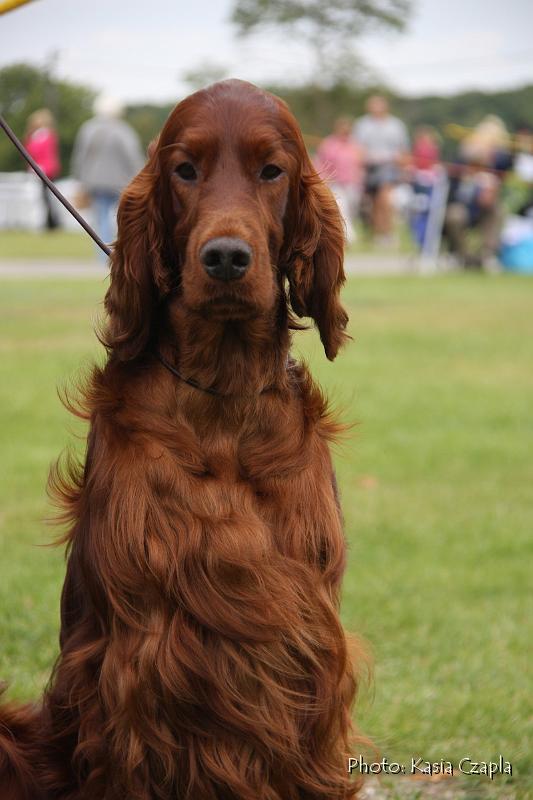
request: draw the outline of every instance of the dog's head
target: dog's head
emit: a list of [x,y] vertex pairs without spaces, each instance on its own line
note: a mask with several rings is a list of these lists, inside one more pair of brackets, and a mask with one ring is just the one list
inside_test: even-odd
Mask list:
[[208,319],[237,320],[273,313],[288,281],[291,307],[299,317],[312,317],[318,327],[327,357],[333,359],[346,336],[347,316],[339,301],[339,290],[344,281],[343,262],[344,231],[336,202],[313,168],[296,121],[284,101],[245,82],[230,79],[193,94],[177,105],[149,152],[149,161],[122,195],[118,216],[118,237],[112,257],[111,284],[105,303],[110,316],[109,342],[121,359],[133,359],[148,346],[158,308],[171,295],[177,295],[187,308]]

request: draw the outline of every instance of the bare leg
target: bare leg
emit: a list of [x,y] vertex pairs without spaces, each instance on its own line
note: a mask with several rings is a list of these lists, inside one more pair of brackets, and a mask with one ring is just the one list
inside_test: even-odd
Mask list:
[[373,227],[374,233],[380,236],[389,236],[392,232],[392,224],[393,220],[391,196],[391,192],[392,188],[389,184],[385,184],[378,189],[374,197],[373,212]]
[[466,231],[468,226],[468,213],[467,209],[463,204],[454,202],[450,204],[447,210],[445,220],[447,237],[451,253],[458,257],[462,264],[466,261],[467,255]]
[[480,254],[482,263],[494,257],[498,249],[503,218],[503,213],[500,205],[494,205],[484,209],[479,224],[481,234],[481,249]]

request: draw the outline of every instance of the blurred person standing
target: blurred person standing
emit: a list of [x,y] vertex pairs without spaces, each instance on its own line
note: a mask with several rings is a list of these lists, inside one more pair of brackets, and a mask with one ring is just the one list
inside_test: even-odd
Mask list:
[[353,222],[357,214],[362,189],[363,177],[362,152],[360,147],[351,136],[351,120],[346,117],[340,117],[335,121],[333,133],[325,138],[321,143],[317,151],[315,161],[317,168],[328,182],[337,202],[346,227],[346,235],[348,243],[355,241],[356,235]]
[[430,125],[422,125],[417,127],[414,134],[411,158],[411,165],[414,170],[418,172],[428,172],[432,173],[440,161],[440,151],[439,138],[435,130]]
[[408,157],[409,139],[406,126],[400,119],[390,114],[387,98],[380,95],[373,95],[367,100],[366,109],[367,113],[356,122],[353,129],[354,137],[362,148],[366,170],[365,191],[371,200],[371,223],[373,232],[380,240],[390,242],[393,230],[392,188],[401,179],[401,170]]
[[517,127],[513,140],[514,159],[513,164],[513,179],[510,184],[506,198],[506,205],[511,212],[504,221],[500,237],[499,259],[506,270],[533,275],[533,127],[526,123],[522,123]]
[[514,172],[519,179],[528,184],[533,184],[533,127],[527,124],[522,124],[517,127],[515,138],[515,156],[513,166]]
[[519,215],[533,217],[533,127],[525,123],[518,126],[515,136],[515,155],[513,165],[513,172],[519,183],[522,195],[518,210]]
[[422,249],[427,242],[428,226],[431,213],[435,213],[435,209],[441,209],[444,213],[446,198],[437,192],[444,176],[443,168],[440,162],[440,144],[438,135],[432,127],[427,125],[417,126],[414,133],[412,150],[409,168],[411,183],[412,194],[409,213],[409,221],[412,235],[416,244]]
[[511,140],[505,124],[501,118],[493,114],[488,114],[481,121],[463,140],[460,145],[459,152],[463,162],[483,168],[487,168],[495,170],[508,170],[512,164],[511,147]]
[[[500,195],[500,189],[503,178],[512,165],[509,134],[503,121],[494,115],[487,115],[460,144],[458,162],[449,170],[451,174],[449,203],[445,221],[445,233],[451,253],[462,267],[473,268],[491,267],[495,263],[503,221],[503,212]],[[468,230],[476,229],[479,233],[477,247],[472,248],[468,236]]]
[[[104,242],[109,243],[113,240],[116,232],[116,213],[121,192],[145,163],[139,138],[131,126],[122,119],[123,107],[116,99],[106,96],[100,96],[96,101],[94,107],[95,116],[82,125],[76,138],[72,160],[72,172],[82,185],[84,191],[88,194],[95,212],[97,230]],[[106,258],[99,250],[101,257]]]
[[[28,152],[49,179],[54,180],[60,173],[60,163],[58,141],[53,114],[47,109],[43,108],[32,113],[27,120],[26,133],[24,144]],[[51,196],[48,187],[42,182],[42,194],[46,212],[45,227],[48,231],[58,227],[58,223],[54,215]]]

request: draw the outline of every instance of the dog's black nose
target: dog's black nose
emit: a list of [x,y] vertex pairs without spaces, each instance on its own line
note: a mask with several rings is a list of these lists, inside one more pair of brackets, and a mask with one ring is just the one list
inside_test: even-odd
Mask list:
[[251,247],[241,239],[228,237],[219,237],[208,241],[200,250],[200,259],[207,273],[214,278],[225,281],[230,281],[242,278],[250,265],[252,257]]

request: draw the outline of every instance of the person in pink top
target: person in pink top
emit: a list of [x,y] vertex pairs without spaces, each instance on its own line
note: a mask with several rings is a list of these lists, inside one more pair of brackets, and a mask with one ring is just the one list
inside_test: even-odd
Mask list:
[[440,162],[440,150],[437,136],[434,130],[429,126],[419,126],[415,132],[413,143],[411,163],[415,170],[427,172],[432,171]]
[[[41,109],[31,114],[27,122],[25,146],[29,153],[46,175],[53,180],[60,174],[60,165],[58,139],[55,129],[55,123],[52,113],[47,109]],[[46,221],[45,225],[48,230],[56,228],[58,224],[54,216],[50,194],[48,189],[43,182],[43,199],[46,211]]]
[[355,230],[352,222],[357,213],[363,181],[362,151],[351,135],[351,121],[345,117],[340,117],[335,123],[333,133],[322,141],[317,151],[315,162],[318,170],[325,179],[327,179],[335,196],[342,215],[345,222],[347,241],[352,243],[355,239]]

